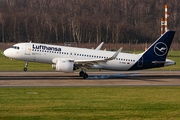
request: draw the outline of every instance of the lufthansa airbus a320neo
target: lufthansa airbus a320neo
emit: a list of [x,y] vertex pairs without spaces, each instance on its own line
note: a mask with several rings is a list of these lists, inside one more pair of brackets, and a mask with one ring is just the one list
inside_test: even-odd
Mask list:
[[88,78],[88,73],[87,75],[86,70],[87,68],[96,69],[103,69],[117,71],[121,71],[140,70],[145,69],[162,67],[172,65],[176,64],[175,63],[175,62],[166,58],[173,39],[175,32],[176,31],[167,31],[154,42],[147,50],[140,54],[135,54],[125,53],[121,52],[121,48],[117,51],[116,52],[112,51],[106,51],[98,49],[89,49],[73,47],[62,46],[45,44],[37,43],[18,43],[9,48],[4,51],[4,55],[10,58],[21,60],[25,61],[26,62],[25,66],[24,71],[27,71],[27,68],[28,62],[39,62],[43,63],[52,64],[52,69],[53,67],[56,71],[67,72],[72,72],[78,69],[81,69],[79,75],[85,79]]

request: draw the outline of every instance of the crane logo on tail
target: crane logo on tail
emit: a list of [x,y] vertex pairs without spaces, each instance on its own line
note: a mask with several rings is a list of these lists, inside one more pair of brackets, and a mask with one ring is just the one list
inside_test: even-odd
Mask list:
[[168,49],[168,48],[166,44],[162,42],[158,42],[154,47],[154,51],[157,56],[163,56],[167,53]]

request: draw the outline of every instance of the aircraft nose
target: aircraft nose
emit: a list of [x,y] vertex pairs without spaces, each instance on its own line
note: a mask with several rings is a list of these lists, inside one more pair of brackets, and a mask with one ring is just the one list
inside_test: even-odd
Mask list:
[[7,48],[3,53],[6,57],[10,57],[10,53],[11,54],[9,50]]
[[6,57],[7,54],[7,51],[6,49],[3,53]]

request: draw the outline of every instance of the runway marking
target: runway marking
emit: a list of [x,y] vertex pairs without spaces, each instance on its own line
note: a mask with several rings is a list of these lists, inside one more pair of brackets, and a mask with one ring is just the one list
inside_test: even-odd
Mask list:
[[[0,72],[0,87],[16,87],[39,86],[135,86],[133,85],[140,86],[147,86],[152,85],[156,86],[159,85],[180,85],[180,71],[170,71],[166,71],[160,72],[162,71],[156,72],[150,71],[146,71],[144,72],[128,72],[126,73],[124,72],[120,74],[116,72],[91,72],[89,73],[89,77],[88,79],[84,79],[80,77],[79,77],[77,73],[69,74],[63,74],[48,72],[39,72],[41,73],[35,72],[25,72],[27,73],[21,72],[4,72]],[[9,74],[8,75],[8,76],[5,75]]]

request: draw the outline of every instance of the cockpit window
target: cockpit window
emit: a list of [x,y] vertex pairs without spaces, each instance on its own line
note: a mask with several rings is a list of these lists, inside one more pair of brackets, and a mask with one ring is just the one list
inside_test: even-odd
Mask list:
[[19,47],[17,46],[13,46],[10,48],[19,49]]

